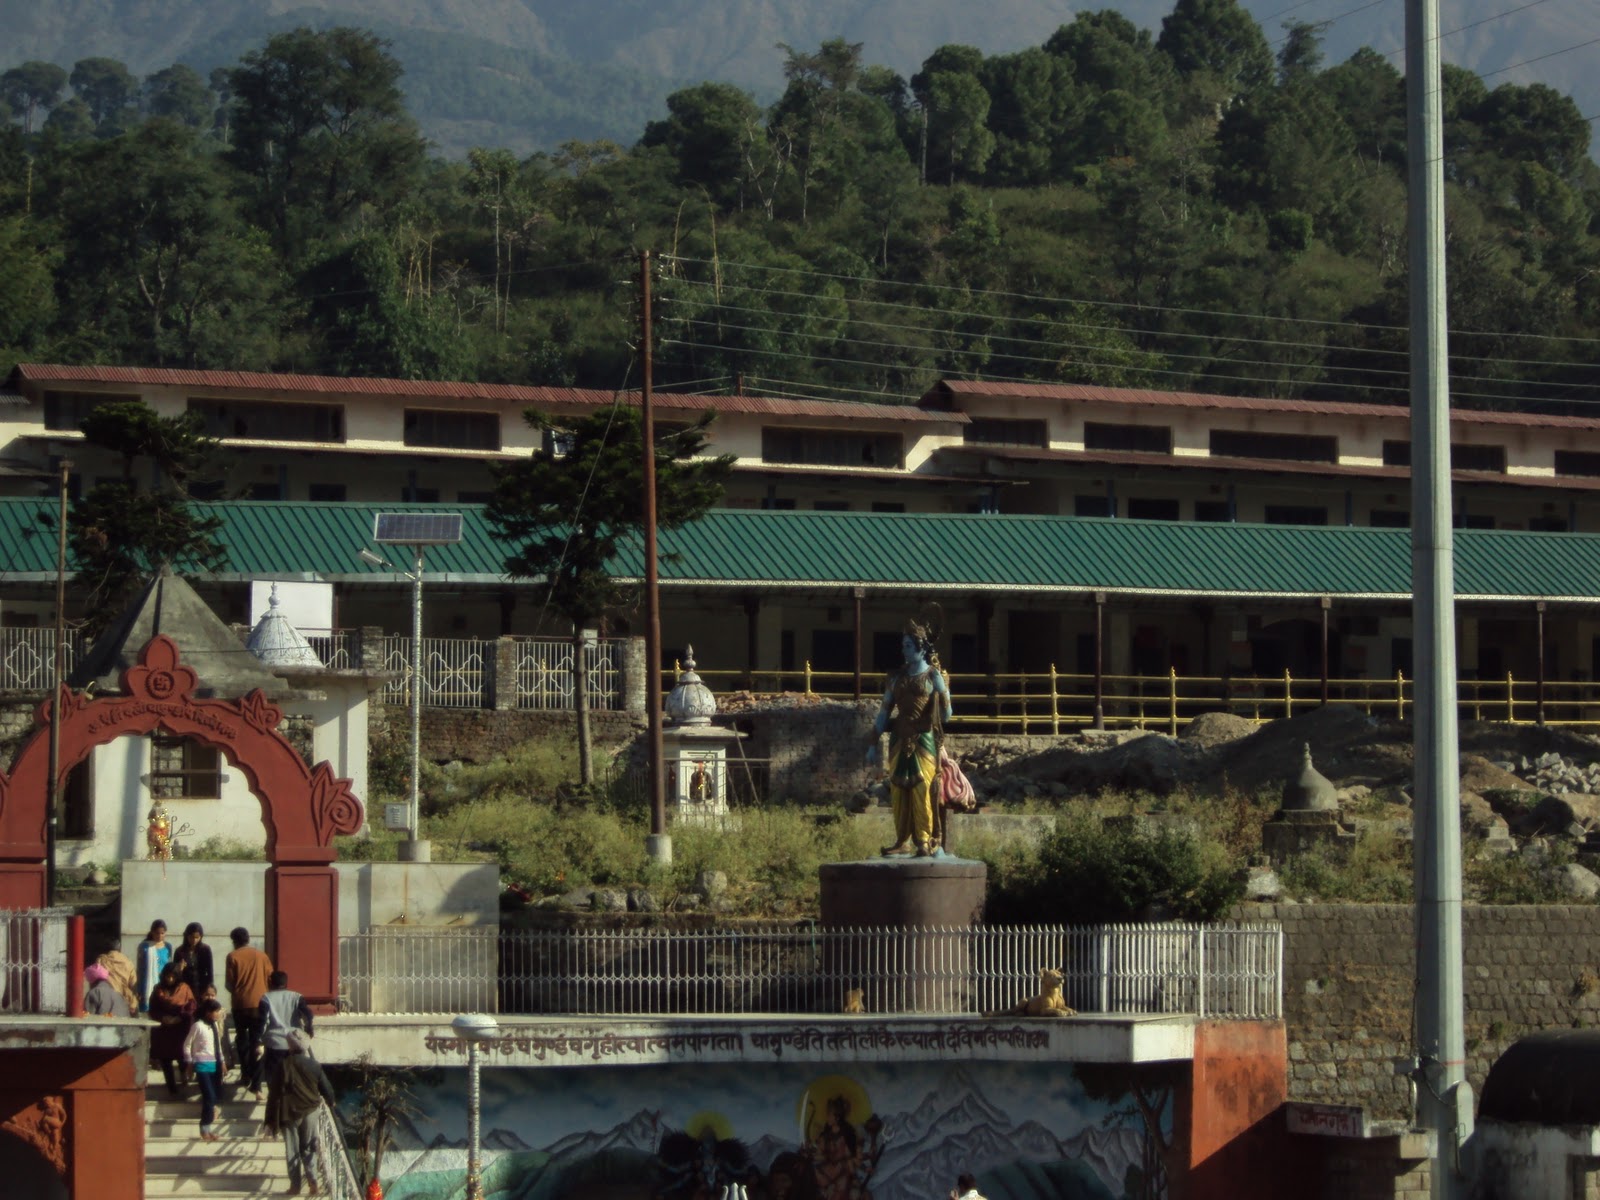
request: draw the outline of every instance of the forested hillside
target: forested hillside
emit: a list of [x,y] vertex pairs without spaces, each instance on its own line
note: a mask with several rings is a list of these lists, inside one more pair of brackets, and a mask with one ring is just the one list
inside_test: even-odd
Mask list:
[[[88,58],[66,71],[34,61],[0,75],[10,119],[0,126],[0,367],[26,358],[619,386],[635,380],[636,252],[659,250],[657,375],[664,384],[862,398],[911,398],[942,374],[1403,402],[1406,388],[1403,81],[1390,58],[1368,50],[1330,66],[1309,24],[1272,40],[1235,0],[1179,0],[1155,37],[1111,11],[1079,15],[1036,46],[1003,56],[944,45],[906,79],[842,40],[787,51],[768,106],[725,82],[678,88],[632,145],[579,140],[531,157],[480,147],[461,162],[431,158],[401,95],[401,66],[380,37],[347,28],[279,34],[207,78],[179,65],[137,79],[116,59]],[[1592,365],[1600,344],[1600,174],[1588,155],[1590,123],[1566,95],[1445,69],[1452,353],[1458,403],[1584,407],[1597,397]]]

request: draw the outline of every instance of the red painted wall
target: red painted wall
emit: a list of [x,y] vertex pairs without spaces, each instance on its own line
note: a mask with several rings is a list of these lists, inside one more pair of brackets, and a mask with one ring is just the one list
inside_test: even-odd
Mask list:
[[143,1200],[145,1159],[144,1091],[133,1053],[70,1049],[19,1049],[0,1052],[0,1124],[48,1096],[59,1096],[65,1101],[66,1125],[60,1148],[65,1158],[66,1184],[74,1200]]
[[1281,1109],[1288,1096],[1287,1032],[1282,1022],[1199,1022],[1196,1027],[1191,1089],[1187,1109],[1190,1172],[1187,1200],[1271,1200],[1282,1195],[1283,1118]]

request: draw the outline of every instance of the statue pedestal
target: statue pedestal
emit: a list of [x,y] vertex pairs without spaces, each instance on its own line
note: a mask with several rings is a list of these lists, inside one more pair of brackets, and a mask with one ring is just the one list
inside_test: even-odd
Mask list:
[[821,890],[821,925],[832,928],[866,928],[885,931],[879,935],[864,934],[854,939],[830,939],[829,975],[837,981],[841,1005],[847,989],[861,988],[866,1011],[880,1013],[956,1013],[973,1011],[973,989],[966,929],[982,922],[987,870],[984,862],[948,857],[937,858],[884,859],[823,865],[819,871]]

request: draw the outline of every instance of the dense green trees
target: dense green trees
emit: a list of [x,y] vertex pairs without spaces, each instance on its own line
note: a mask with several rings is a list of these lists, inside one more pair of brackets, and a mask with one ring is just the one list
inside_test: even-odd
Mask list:
[[[635,311],[630,262],[641,247],[661,250],[659,378],[663,383],[849,398],[908,398],[943,373],[1400,402],[1405,396],[1404,80],[1388,58],[1368,49],[1328,66],[1314,25],[1292,22],[1270,39],[1235,0],[1176,0],[1157,37],[1112,11],[1081,12],[1039,46],[991,57],[970,46],[940,46],[908,79],[870,61],[867,47],[841,39],[787,51],[771,104],[723,82],[678,89],[632,145],[578,139],[530,156],[480,146],[460,161],[432,160],[404,105],[402,61],[383,39],[349,28],[282,33],[207,79],[178,64],[137,81],[115,60],[21,64],[0,77],[0,368],[26,357],[617,386],[630,374]],[[1600,340],[1600,177],[1589,155],[1590,127],[1570,99],[1538,84],[1499,84],[1444,68],[1455,398],[1462,403],[1582,406],[1596,399],[1588,368]]]

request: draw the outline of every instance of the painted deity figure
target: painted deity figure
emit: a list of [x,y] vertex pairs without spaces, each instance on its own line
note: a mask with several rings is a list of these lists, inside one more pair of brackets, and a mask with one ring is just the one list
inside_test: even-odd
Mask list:
[[166,861],[172,857],[173,824],[170,814],[158,800],[150,810],[147,816],[147,850],[149,859]]
[[952,714],[949,690],[934,647],[935,628],[931,622],[913,620],[906,623],[902,639],[904,663],[889,674],[874,728],[874,738],[866,760],[871,767],[879,764],[879,740],[888,732],[889,748],[886,770],[895,824],[895,844],[882,850],[885,856],[931,856],[940,851],[935,838],[940,749],[944,724]]

